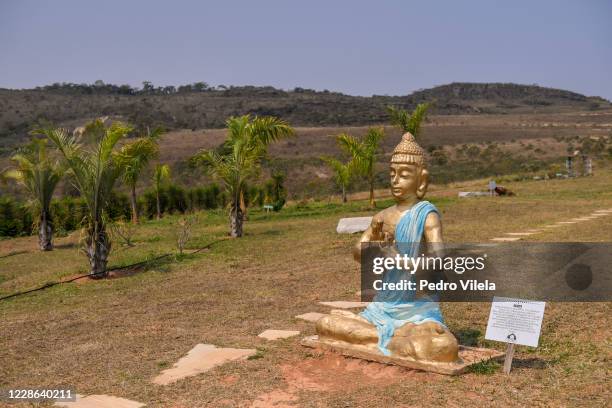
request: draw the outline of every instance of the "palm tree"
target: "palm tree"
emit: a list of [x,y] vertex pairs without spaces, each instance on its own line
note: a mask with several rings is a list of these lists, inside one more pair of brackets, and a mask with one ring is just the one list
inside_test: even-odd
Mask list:
[[391,123],[402,131],[411,133],[417,140],[420,135],[421,125],[425,118],[430,105],[429,103],[422,103],[417,105],[412,113],[408,113],[406,110],[392,106],[388,106],[387,109],[391,118]]
[[140,137],[122,147],[120,151],[120,157],[121,163],[124,168],[123,181],[129,186],[131,194],[130,198],[132,214],[131,215],[131,220],[133,224],[138,223],[138,213],[136,187],[138,181],[143,171],[147,166],[150,160],[159,156],[159,148],[158,141],[163,132],[163,128],[157,128],[152,131],[148,131],[146,136]]
[[125,137],[132,129],[127,125],[117,122],[113,123],[110,127],[106,127],[100,119],[90,122],[86,127],[81,141],[64,129],[55,129],[51,128],[39,130],[38,133],[46,135],[56,146],[61,153],[71,173],[74,184],[80,193],[87,206],[87,214],[85,218],[85,251],[90,261],[90,277],[95,278],[107,277],[106,263],[111,249],[111,242],[106,231],[105,212],[109,202],[115,182],[124,174],[120,156],[115,148],[118,142]]
[[351,163],[343,163],[335,158],[329,157],[321,157],[331,168],[334,173],[334,180],[337,186],[341,189],[342,197],[342,202],[345,203],[347,202],[347,190],[350,184],[351,179],[352,175],[352,168]]
[[339,144],[344,149],[352,156],[350,166],[357,172],[368,178],[368,182],[370,187],[369,204],[371,208],[375,208],[374,193],[374,183],[376,156],[379,150],[380,141],[384,138],[384,128],[370,128],[365,136],[361,141],[348,134],[340,134],[337,138]]
[[160,191],[163,184],[170,179],[170,167],[166,164],[162,165],[158,164],[155,168],[153,179],[153,183],[156,196],[156,200],[157,220],[161,219],[161,214]]
[[226,122],[228,137],[219,151],[202,151],[195,156],[194,160],[204,165],[213,176],[221,180],[230,197],[230,236],[235,237],[241,237],[243,233],[244,210],[240,203],[244,198],[245,189],[247,181],[255,177],[259,172],[261,160],[267,154],[267,146],[273,142],[293,134],[293,129],[284,121],[274,117],[252,117],[248,115],[237,117],[230,117]]
[[59,161],[52,159],[47,155],[47,139],[34,139],[10,159],[16,164],[16,168],[5,172],[4,176],[8,179],[12,179],[26,188],[39,213],[38,230],[39,246],[42,251],[49,251],[53,249],[53,222],[50,210],[50,204],[55,189],[63,174],[63,169]]

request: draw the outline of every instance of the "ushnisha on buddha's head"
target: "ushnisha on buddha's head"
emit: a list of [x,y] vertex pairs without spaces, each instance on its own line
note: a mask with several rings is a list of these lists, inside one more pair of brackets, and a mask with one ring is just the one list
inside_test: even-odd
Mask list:
[[391,192],[394,198],[398,201],[410,200],[415,198],[422,199],[426,192],[428,185],[428,172],[426,168],[425,152],[417,142],[412,134],[408,132],[403,135],[399,144],[394,149],[391,159],[390,170]]

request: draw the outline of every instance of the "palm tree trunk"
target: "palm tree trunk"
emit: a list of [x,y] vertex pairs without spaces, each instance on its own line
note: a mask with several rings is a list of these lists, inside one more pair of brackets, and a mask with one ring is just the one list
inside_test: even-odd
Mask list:
[[157,189],[156,192],[156,198],[157,220],[161,219],[161,209],[160,200],[159,189]]
[[244,197],[244,193],[242,190],[240,193],[240,209],[242,214],[243,220],[244,221],[246,221],[248,216],[247,211],[247,209]]
[[242,210],[240,205],[240,201],[234,201],[231,208],[230,213],[230,233],[231,237],[236,238],[243,236],[243,222],[244,220]]
[[369,179],[370,189],[369,198],[369,202],[370,208],[374,208],[376,207],[374,197],[374,180],[373,175],[370,175]]
[[138,211],[137,206],[136,189],[135,185],[131,185],[131,199],[132,215],[131,220],[133,224],[137,224],[138,222]]
[[347,197],[346,188],[343,184],[342,189],[342,201],[343,203],[347,203]]
[[111,243],[102,222],[98,221],[97,224],[97,228],[93,227],[89,228],[86,240],[86,246],[85,250],[89,259],[90,265],[90,277],[94,279],[99,279],[107,277],[108,273],[106,269],[107,261],[111,247]]
[[53,230],[50,215],[47,210],[41,210],[39,224],[39,230],[38,234],[39,238],[39,246],[41,251],[51,251],[53,248],[52,240]]

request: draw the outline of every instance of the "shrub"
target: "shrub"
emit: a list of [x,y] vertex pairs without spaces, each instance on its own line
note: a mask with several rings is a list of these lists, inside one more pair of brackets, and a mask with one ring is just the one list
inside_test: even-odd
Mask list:
[[[160,204],[162,213],[177,213],[182,214],[188,211],[192,211],[221,208],[225,206],[228,201],[226,193],[222,191],[217,184],[211,184],[207,186],[187,189],[174,184],[160,189]],[[0,236],[19,236],[33,234],[33,220],[35,215],[30,207],[9,197],[1,197],[0,202]],[[51,203],[51,213],[55,230],[61,234],[79,229],[87,213],[87,208],[83,198],[67,196],[60,199],[53,199]],[[129,198],[125,193],[112,192],[106,214],[110,221],[130,219],[131,213]],[[145,217],[151,219],[156,217],[156,198],[154,190],[147,190],[138,200],[139,211]],[[254,198],[244,197],[247,202],[254,200],[256,205],[264,194],[258,186],[250,190]]]
[[0,198],[0,236],[19,236],[31,234],[33,222],[33,218],[29,210],[26,205],[19,203],[8,197]]

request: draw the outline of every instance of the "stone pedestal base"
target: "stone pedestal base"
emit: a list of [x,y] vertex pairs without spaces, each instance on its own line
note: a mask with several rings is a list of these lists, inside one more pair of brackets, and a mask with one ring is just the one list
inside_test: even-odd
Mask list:
[[409,358],[393,356],[385,356],[379,351],[363,345],[356,345],[341,341],[322,339],[315,335],[303,338],[301,342],[303,346],[336,352],[346,356],[387,364],[396,365],[409,368],[447,375],[458,375],[462,373],[470,366],[489,359],[502,359],[506,354],[497,350],[464,346],[460,346],[459,351],[459,361],[451,363],[419,361]]

